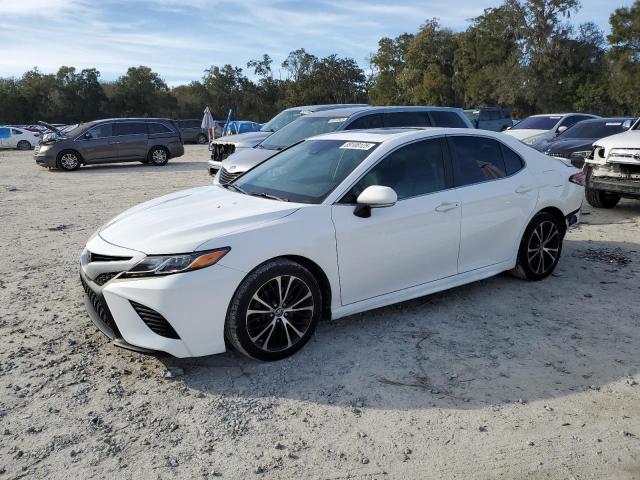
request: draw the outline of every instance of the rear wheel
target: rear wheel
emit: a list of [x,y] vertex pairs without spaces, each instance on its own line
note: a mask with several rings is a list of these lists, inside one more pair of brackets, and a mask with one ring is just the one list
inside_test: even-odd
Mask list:
[[521,277],[535,281],[542,280],[553,272],[560,258],[564,233],[564,227],[556,217],[547,212],[541,212],[535,215],[525,230],[519,249],[516,269],[514,273]]
[[198,144],[206,144],[207,142],[207,136],[203,134],[199,134],[196,138],[197,145]]
[[20,150],[30,150],[33,148],[32,147],[31,143],[25,140],[20,140],[17,144],[17,149]]
[[250,357],[265,361],[274,361],[290,356],[305,345],[313,333],[321,314],[321,292],[315,277],[306,269],[297,263],[284,259],[278,259],[261,265],[248,275],[238,288],[230,305],[225,326],[225,334],[229,342],[240,352]]
[[79,155],[75,152],[69,151],[64,151],[59,154],[57,161],[57,166],[62,169],[66,171],[70,171],[77,170],[80,166],[81,163]]
[[148,157],[148,161],[152,164],[157,166],[161,166],[165,165],[168,161],[169,157],[169,152],[163,147],[153,147],[149,152]]

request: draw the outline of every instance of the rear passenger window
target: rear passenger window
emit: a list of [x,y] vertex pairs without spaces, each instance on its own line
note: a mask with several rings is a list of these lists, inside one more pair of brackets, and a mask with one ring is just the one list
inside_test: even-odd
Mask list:
[[439,127],[462,128],[467,128],[467,125],[457,113],[448,111],[430,111],[431,118],[434,126]]
[[479,137],[465,136],[450,137],[455,150],[454,167],[454,177],[456,186],[463,186],[501,178],[506,176],[505,165],[499,143],[492,139]]
[[427,112],[392,112],[384,114],[385,120],[385,126],[390,127],[427,127],[431,125]]
[[383,116],[380,114],[374,114],[370,115],[366,115],[355,120],[344,129],[348,130],[355,129],[360,129],[381,128],[384,126],[383,121]]
[[169,128],[162,124],[158,123],[149,123],[148,125],[147,123],[148,133],[150,134],[169,133],[173,132]]
[[128,122],[124,123],[115,123],[115,136],[141,134],[146,134],[147,132],[146,124],[141,122]]
[[342,203],[355,203],[359,195],[368,187],[374,185],[386,186],[394,189],[399,200],[416,196],[444,190],[446,186],[444,160],[440,139],[431,139],[424,141],[416,142],[400,148],[391,153],[370,170],[364,177],[360,179],[344,198]]
[[505,165],[506,173],[507,175],[511,175],[519,171],[524,167],[524,163],[520,156],[512,150],[501,143],[500,145],[502,152]]

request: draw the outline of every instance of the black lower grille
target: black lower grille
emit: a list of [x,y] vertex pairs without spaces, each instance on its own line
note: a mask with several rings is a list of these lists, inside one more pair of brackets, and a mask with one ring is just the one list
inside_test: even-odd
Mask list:
[[216,161],[220,162],[222,161],[235,152],[235,145],[228,143],[218,143],[214,142],[212,145],[212,149],[211,158]]
[[220,183],[225,184],[227,184],[231,182],[241,175],[244,172],[232,173],[228,172],[223,166],[220,171],[220,175],[219,179]]
[[124,261],[131,260],[132,257],[126,257],[107,255],[100,254],[92,252],[89,252],[89,256],[88,261],[91,262],[103,262],[120,261]]
[[133,301],[130,301],[130,303],[143,322],[155,333],[166,338],[178,339],[180,338],[178,334],[162,315],[150,308]]
[[119,330],[103,297],[92,290],[81,276],[81,280],[83,288],[89,299],[94,309],[100,318],[114,333],[117,337],[121,337]]
[[97,285],[101,286],[108,282],[120,273],[121,272],[106,272],[108,273],[103,273],[97,276],[95,280],[94,281]]

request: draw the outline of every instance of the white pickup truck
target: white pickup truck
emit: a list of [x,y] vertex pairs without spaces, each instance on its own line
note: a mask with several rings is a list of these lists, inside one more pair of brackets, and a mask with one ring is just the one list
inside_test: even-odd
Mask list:
[[585,161],[586,184],[585,195],[590,205],[599,208],[612,208],[616,206],[622,197],[640,199],[640,119],[628,131],[595,141],[593,152]]

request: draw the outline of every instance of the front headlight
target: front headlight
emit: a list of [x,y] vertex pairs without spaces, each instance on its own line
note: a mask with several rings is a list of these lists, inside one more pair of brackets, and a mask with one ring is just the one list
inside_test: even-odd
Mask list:
[[577,151],[572,153],[570,157],[586,158],[591,154],[591,150],[587,150],[589,151]]
[[533,136],[523,139],[522,142],[524,143],[531,146],[538,142],[540,139],[540,137],[538,136]]
[[129,278],[159,276],[186,272],[201,269],[215,264],[230,251],[230,247],[225,247],[220,249],[190,253],[191,254],[165,255],[150,255],[146,257],[137,264],[130,270],[121,274],[118,278]]

